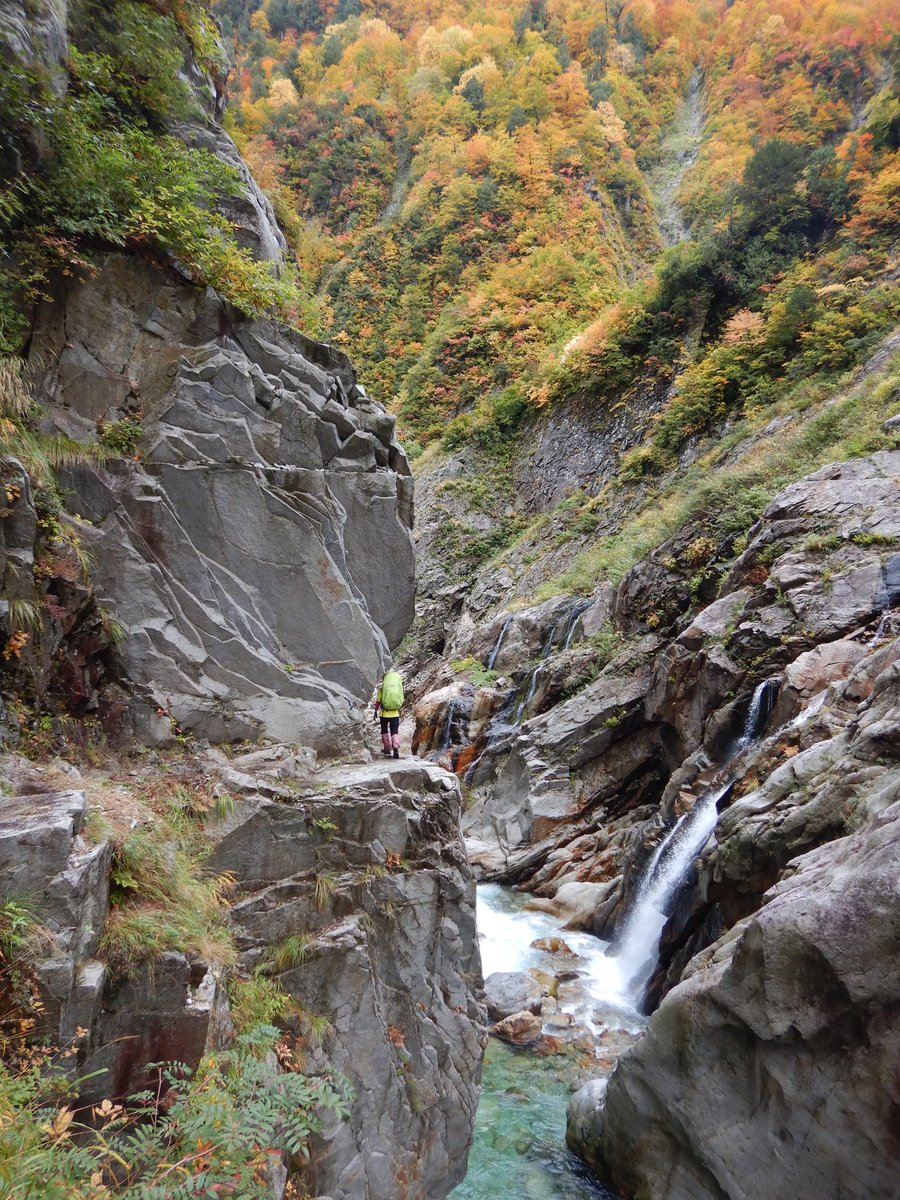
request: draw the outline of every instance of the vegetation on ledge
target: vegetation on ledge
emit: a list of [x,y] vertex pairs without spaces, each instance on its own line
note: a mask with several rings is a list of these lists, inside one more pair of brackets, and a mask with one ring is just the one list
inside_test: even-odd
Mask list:
[[294,273],[277,273],[273,264],[256,261],[238,245],[234,228],[216,210],[221,201],[241,193],[237,171],[208,150],[188,146],[182,138],[183,121],[206,119],[185,77],[184,60],[189,42],[209,68],[216,58],[209,17],[198,3],[155,4],[147,0],[118,0],[112,5],[80,0],[69,8],[69,68],[63,88],[44,70],[8,64],[0,77],[0,169],[5,187],[0,203],[0,353],[16,353],[26,330],[28,305],[45,296],[53,271],[91,273],[89,250],[98,244],[124,247],[179,267],[197,282],[214,286],[245,312],[277,312],[288,320],[299,321],[307,307]]

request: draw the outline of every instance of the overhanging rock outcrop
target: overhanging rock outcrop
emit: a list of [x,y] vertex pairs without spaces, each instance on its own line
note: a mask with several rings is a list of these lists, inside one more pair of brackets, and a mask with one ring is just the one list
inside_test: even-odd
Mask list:
[[70,505],[93,524],[84,531],[96,561],[95,586],[128,634],[122,650],[128,675],[145,699],[142,734],[147,737],[159,708],[180,725],[210,739],[265,736],[334,750],[342,744],[390,653],[410,623],[413,603],[412,484],[405,456],[394,438],[394,421],[366,397],[344,355],[269,320],[244,318],[211,290],[200,290],[138,260],[114,253],[97,258],[95,278],[62,281],[55,299],[39,310],[30,349],[38,393],[49,405],[52,426],[83,441],[94,436],[95,425],[141,414],[139,461],[124,457],[68,475]]

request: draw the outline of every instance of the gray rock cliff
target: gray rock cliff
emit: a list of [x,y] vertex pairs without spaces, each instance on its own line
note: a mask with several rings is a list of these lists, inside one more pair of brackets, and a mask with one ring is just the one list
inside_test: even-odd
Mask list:
[[[301,1014],[284,1020],[304,1071],[340,1070],[353,1088],[350,1117],[329,1126],[313,1146],[303,1185],[334,1200],[440,1200],[463,1176],[474,1119],[485,1030],[472,878],[459,833],[461,796],[457,781],[436,767],[400,762],[369,764],[361,729],[362,708],[413,616],[412,479],[390,415],[368,399],[346,356],[271,319],[244,317],[213,290],[194,286],[177,261],[91,247],[83,271],[51,280],[51,295],[34,310],[27,347],[29,384],[43,405],[43,430],[93,444],[103,428],[131,431],[109,460],[60,472],[66,508],[92,561],[88,582],[81,567],[60,560],[35,575],[40,515],[25,470],[12,462],[7,478],[18,489],[0,523],[0,569],[8,598],[42,606],[40,632],[23,658],[39,702],[58,690],[68,717],[99,713],[101,734],[113,737],[112,710],[139,744],[170,742],[175,729],[197,736],[202,779],[228,800],[226,817],[206,822],[209,869],[223,872],[233,892],[227,915],[240,972],[272,971]],[[80,1099],[124,1098],[147,1084],[147,1064],[176,1058],[190,1066],[231,1039],[227,963],[188,940],[119,968],[107,941],[112,907],[132,901],[109,891],[115,852],[134,828],[155,828],[155,809],[131,803],[133,776],[154,788],[163,769],[156,755],[113,787],[126,812],[115,832],[89,818],[110,782],[61,764],[49,771],[7,755],[0,807],[0,884],[33,905],[41,933],[22,968],[39,1001],[40,1037],[74,1052],[65,1069],[89,1077]],[[244,193],[224,204],[242,245],[278,269],[285,244],[270,207],[216,119],[217,96],[184,50],[198,111],[176,131],[187,144],[213,151],[239,171]],[[0,48],[28,70],[49,71],[61,92],[66,86],[66,4],[0,0]],[[263,746],[232,760],[206,743],[260,738]],[[317,753],[341,754],[357,766],[315,773]],[[290,937],[306,947],[296,961],[276,967],[278,949]],[[111,613],[124,634],[117,652],[110,643]],[[14,741],[17,709],[11,708],[2,731]]]
[[314,1144],[307,1177],[313,1190],[339,1200],[416,1200],[443,1197],[462,1179],[475,1111],[486,1016],[475,995],[481,980],[475,925],[474,886],[458,830],[461,795],[453,776],[425,764],[389,764],[327,770],[290,805],[250,799],[211,835],[216,845],[209,864],[236,877],[242,895],[231,912],[243,964],[249,967],[286,938],[303,932],[307,940],[303,961],[280,972],[278,982],[310,1011],[328,1019],[329,1031],[307,1053],[309,1067],[332,1065],[349,1079],[356,1094],[350,1121],[334,1123]]
[[405,457],[393,438],[393,422],[364,396],[345,357],[270,321],[242,319],[213,292],[190,287],[139,261],[113,253],[96,259],[96,278],[66,282],[37,316],[31,347],[37,392],[49,407],[48,425],[81,439],[90,438],[97,423],[141,411],[140,462],[126,459],[69,474],[69,504],[93,524],[86,534],[96,560],[95,585],[128,634],[122,652],[128,676],[145,698],[145,708],[165,710],[178,724],[208,738],[271,736],[332,749],[342,745],[412,613],[414,565],[410,532],[412,495]]
[[[604,1099],[588,1116],[576,1105],[571,1140],[627,1195],[665,1195],[672,1199],[790,1195],[802,1200],[886,1200],[897,1195],[898,1156],[895,1119],[900,1050],[896,961],[900,946],[900,771],[897,760],[900,669],[895,661],[875,679],[872,693],[848,728],[806,750],[818,762],[813,796],[808,795],[799,758],[790,759],[792,778],[776,803],[764,790],[738,801],[722,819],[721,844],[712,857],[734,866],[736,837],[772,848],[805,825],[809,842],[826,841],[790,860],[758,912],[735,925],[717,943],[693,959],[682,983],[670,992],[652,1018],[647,1037],[621,1057]],[[825,807],[842,835],[829,840],[821,814]]]

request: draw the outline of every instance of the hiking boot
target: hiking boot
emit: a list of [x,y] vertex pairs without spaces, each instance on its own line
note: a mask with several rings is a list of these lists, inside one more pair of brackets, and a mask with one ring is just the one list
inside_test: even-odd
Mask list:
[[400,752],[398,748],[394,748],[393,753],[393,758],[395,759],[399,759],[400,757]]
[[383,749],[381,753],[382,753],[383,756],[387,757],[391,757],[391,751],[387,749]]

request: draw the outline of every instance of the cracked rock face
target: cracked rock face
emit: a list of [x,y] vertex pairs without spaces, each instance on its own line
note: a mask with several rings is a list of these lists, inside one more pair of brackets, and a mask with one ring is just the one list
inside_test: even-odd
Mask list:
[[[665,1195],[671,1200],[787,1195],[803,1200],[865,1200],[896,1195],[900,1046],[896,1017],[900,994],[896,966],[900,937],[900,774],[897,763],[900,665],[885,651],[890,664],[877,676],[854,721],[796,756],[758,791],[738,801],[723,817],[719,848],[711,856],[716,872],[733,872],[739,855],[753,860],[741,875],[766,874],[766,862],[797,854],[763,898],[762,908],[734,924],[715,944],[697,956],[651,1019],[647,1037],[619,1060],[603,1105],[574,1105],[569,1135],[573,1145],[626,1195]],[[853,697],[852,677],[843,698]]]
[[70,506],[94,524],[85,530],[97,563],[95,588],[128,634],[122,651],[128,675],[146,702],[142,735],[150,737],[155,708],[208,739],[266,736],[335,751],[346,744],[359,710],[411,620],[413,603],[412,484],[404,454],[393,438],[393,420],[366,398],[344,356],[268,320],[245,320],[213,293],[182,285],[154,268],[115,253],[99,258],[97,278],[65,283],[55,300],[39,311],[31,351],[39,393],[51,407],[52,426],[85,441],[95,437],[95,426],[141,412],[140,462],[119,458],[69,475]]
[[214,833],[210,868],[233,873],[242,893],[231,913],[243,965],[248,969],[264,961],[272,948],[302,933],[304,960],[279,972],[278,983],[299,1000],[305,1011],[326,1018],[330,1027],[320,1042],[303,1046],[308,1069],[331,1065],[351,1082],[355,1094],[348,1121],[334,1122],[314,1142],[306,1182],[312,1193],[342,1200],[440,1200],[463,1178],[475,1114],[486,1014],[475,995],[482,981],[475,927],[475,889],[458,831],[460,792],[455,778],[428,763],[390,763],[323,772],[312,790],[286,805],[257,797],[241,803]]

